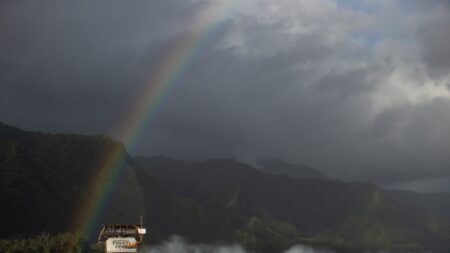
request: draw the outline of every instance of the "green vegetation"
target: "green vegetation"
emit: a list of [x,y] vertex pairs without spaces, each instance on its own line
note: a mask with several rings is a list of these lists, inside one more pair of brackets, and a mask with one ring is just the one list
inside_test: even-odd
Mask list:
[[104,245],[93,243],[87,243],[83,237],[75,233],[63,233],[55,235],[51,235],[47,233],[43,233],[38,236],[26,239],[20,239],[0,240],[0,252],[5,253],[104,253]]
[[[29,132],[5,125],[0,123],[0,187],[0,212],[2,216],[2,227],[9,228],[0,230],[0,238],[24,238],[37,235],[44,231],[54,234],[74,231],[68,231],[71,227],[71,222],[83,196],[87,190],[89,183],[102,169],[101,161],[117,150],[123,155],[124,159],[129,159],[122,145],[104,136],[88,136],[59,134],[55,135],[36,132]],[[132,169],[125,166],[121,169],[120,186],[113,194],[119,197],[112,200],[105,217],[101,217],[101,222],[137,222],[142,212],[142,194]]]
[[294,245],[302,242],[299,232],[295,226],[289,223],[279,221],[267,215],[261,218],[255,217],[251,217],[246,225],[242,229],[237,231],[235,235],[235,240],[242,244],[248,249],[259,252],[282,252]]
[[[419,252],[426,248],[439,252],[450,244],[440,233],[446,225],[438,220],[439,229],[431,230],[422,212],[416,208],[406,208],[391,199],[384,191],[373,185],[361,183],[348,183],[324,180],[300,180],[284,176],[274,176],[259,172],[247,165],[231,160],[213,160],[189,164],[162,158],[141,158],[136,160],[139,165],[139,178],[144,181],[154,179],[163,192],[192,201],[195,205],[184,205],[184,208],[174,208],[181,213],[173,213],[173,219],[169,219],[157,234],[173,231],[191,240],[208,241],[232,241],[241,243],[249,250],[261,252],[279,252],[299,243],[314,246],[321,246],[344,252],[361,252],[365,250],[391,249],[401,251]],[[192,224],[190,219],[177,219],[178,216],[185,217],[184,213],[190,213],[188,217],[202,217],[202,222]],[[198,224],[195,230],[186,229]],[[173,210],[168,204],[164,209]],[[155,210],[155,205],[147,207]],[[151,189],[143,189],[147,193]],[[176,224],[170,222],[176,219]],[[155,223],[154,228],[160,226]]]
[[[140,215],[144,215],[149,234],[145,239],[148,244],[158,243],[175,234],[185,237],[191,242],[240,243],[249,250],[261,252],[280,252],[296,244],[325,247],[343,252],[361,252],[367,249],[390,249],[413,252],[425,249],[444,253],[450,246],[450,197],[446,195],[420,195],[413,193],[386,192],[373,185],[364,183],[349,183],[319,179],[300,179],[284,175],[274,175],[258,171],[252,167],[233,160],[212,160],[194,163],[188,163],[162,158],[129,158],[121,144],[103,136],[55,135],[25,131],[0,124],[0,212],[3,218],[2,225],[5,229],[0,230],[0,252],[103,252],[100,245],[87,246],[77,235],[57,233],[70,232],[69,223],[89,182],[101,168],[101,162],[113,152],[121,151],[125,162],[118,179],[118,185],[112,194],[104,216],[100,218],[98,223],[137,223]],[[46,231],[55,236],[39,233]]]
[[73,234],[65,233],[63,234],[59,234],[55,236],[51,236],[48,234],[42,234],[36,237],[27,239],[5,240],[0,240],[0,252],[7,253],[72,253],[78,253],[82,251],[83,241],[79,235]]

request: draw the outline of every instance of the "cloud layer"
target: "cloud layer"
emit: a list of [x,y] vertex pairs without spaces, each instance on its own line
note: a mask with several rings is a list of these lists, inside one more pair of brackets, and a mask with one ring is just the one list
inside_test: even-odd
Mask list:
[[[235,4],[223,24],[214,32],[188,67],[181,80],[163,103],[157,116],[141,137],[142,146],[135,153],[151,155],[167,155],[185,159],[198,159],[214,157],[235,157],[249,162],[262,156],[279,157],[292,161],[306,163],[337,177],[371,181],[386,185],[439,178],[450,178],[450,90],[450,51],[449,42],[450,12],[448,1],[413,1],[369,0],[363,1],[307,0],[287,1],[254,0]],[[132,110],[136,98],[152,72],[170,51],[172,45],[191,32],[186,25],[192,18],[214,7],[214,0],[158,1],[143,2],[107,1],[85,2],[76,5],[65,1],[43,1],[38,4],[31,1],[5,1],[0,4],[0,45],[0,120],[27,128],[56,132],[105,133],[114,134],[119,123]]]

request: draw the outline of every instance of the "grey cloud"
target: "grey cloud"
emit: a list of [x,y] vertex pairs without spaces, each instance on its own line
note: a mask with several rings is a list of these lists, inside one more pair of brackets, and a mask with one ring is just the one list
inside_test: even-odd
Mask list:
[[[143,150],[150,150],[152,154],[166,153],[185,159],[194,157],[235,156],[248,161],[257,156],[278,156],[289,160],[311,164],[338,176],[370,180],[384,184],[392,182],[415,180],[419,178],[448,176],[445,142],[450,138],[446,129],[437,130],[431,122],[442,120],[437,126],[445,126],[449,116],[444,110],[448,105],[447,100],[434,100],[413,105],[401,103],[383,109],[381,113],[372,116],[373,102],[369,95],[376,92],[386,76],[394,75],[407,61],[393,60],[388,62],[368,59],[361,65],[358,57],[341,61],[342,44],[322,45],[311,41],[324,41],[319,35],[310,40],[311,35],[282,35],[280,26],[272,24],[265,26],[255,21],[245,20],[248,31],[256,31],[256,38],[252,38],[252,33],[243,34],[251,47],[248,52],[237,47],[237,53],[222,51],[209,52],[202,61],[205,66],[187,75],[160,117],[155,127],[157,131]],[[278,46],[267,52],[272,42],[268,34],[283,36],[284,40],[273,43]],[[411,84],[410,90],[421,89],[420,84]],[[434,140],[429,134],[439,136]],[[389,54],[397,52],[394,47]],[[341,67],[347,63],[351,67]]]
[[446,15],[439,19],[428,23],[420,28],[418,32],[418,36],[424,60],[433,74],[448,74],[450,70],[450,47],[448,46],[450,39],[450,9]]
[[[385,184],[414,181],[424,178],[450,177],[448,153],[450,140],[449,97],[427,83],[429,77],[420,70],[423,63],[414,48],[396,37],[380,37],[372,44],[358,46],[351,42],[352,38],[378,32],[375,14],[338,8],[332,0],[302,0],[301,8],[293,8],[290,1],[275,2],[262,0],[256,10],[235,13],[215,32],[189,65],[176,87],[163,102],[159,112],[144,132],[136,153],[147,155],[166,155],[189,160],[217,157],[234,157],[247,161],[266,156],[309,164],[337,177],[370,181]],[[207,1],[94,2],[85,2],[80,6],[68,3],[45,2],[38,6],[32,2],[6,2],[0,12],[0,35],[8,35],[0,43],[2,74],[0,78],[0,118],[8,123],[34,129],[89,133],[114,132],[114,128],[133,108],[135,98],[171,47],[186,34],[185,23],[201,9]],[[429,60],[427,55],[439,54],[427,49],[441,50],[444,57],[449,46],[431,39],[445,29],[443,25],[424,31],[428,36],[419,35],[425,62],[434,69],[445,67],[447,62]],[[385,34],[396,34],[396,23],[392,23]],[[270,9],[270,3],[279,5],[279,12]],[[17,29],[11,28],[10,22],[17,22]],[[417,21],[425,27],[428,21]]]
[[118,118],[123,118],[139,86],[147,76],[152,63],[142,58],[149,46],[178,32],[199,6],[195,4],[188,4],[183,1],[95,1],[74,2],[66,1],[46,1],[37,2],[29,1],[4,1],[0,10],[0,66],[3,73],[0,78],[0,95],[2,120],[28,128],[49,131],[73,131],[85,133],[99,133],[112,131],[110,125],[117,125]]

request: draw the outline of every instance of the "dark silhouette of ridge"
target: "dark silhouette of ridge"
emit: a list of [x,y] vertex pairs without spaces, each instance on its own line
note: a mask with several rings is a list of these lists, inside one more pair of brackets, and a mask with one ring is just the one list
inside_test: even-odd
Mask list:
[[300,164],[295,164],[289,163],[279,159],[260,159],[258,162],[259,168],[260,166],[261,171],[272,174],[277,174],[286,175],[294,178],[305,179],[329,179],[326,175],[318,170],[308,166]]

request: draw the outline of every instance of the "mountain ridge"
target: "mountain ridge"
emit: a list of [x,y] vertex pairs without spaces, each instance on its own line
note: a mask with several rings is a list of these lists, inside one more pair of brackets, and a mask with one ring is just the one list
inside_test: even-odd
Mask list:
[[[411,213],[396,204],[379,187],[366,183],[348,183],[336,181],[315,179],[306,179],[302,180],[283,175],[273,175],[264,173],[246,164],[227,159],[217,159],[186,164],[184,168],[171,168],[169,164],[164,165],[152,166],[151,158],[143,159],[136,159],[164,186],[175,191],[179,195],[197,200],[203,205],[217,212],[223,212],[231,207],[235,209],[224,215],[232,216],[233,212],[239,213],[241,218],[244,217],[244,228],[236,228],[240,231],[250,224],[256,224],[269,214],[270,219],[293,226],[299,232],[296,236],[299,243],[301,237],[308,237],[312,240],[317,240],[324,244],[334,241],[343,242],[347,249],[362,246],[393,248],[397,245],[406,248],[413,248],[419,245],[410,245],[407,241],[417,241],[424,245],[438,244],[442,243],[440,237],[435,235],[423,224],[415,224],[416,220],[421,218],[420,214]],[[258,187],[254,187],[256,181],[260,185],[261,191]],[[285,197],[294,194],[294,198]],[[259,227],[267,225],[263,222]],[[348,233],[353,229],[358,231]]]
[[[0,123],[0,171],[2,175],[0,187],[0,212],[5,219],[4,226],[11,229],[1,231],[0,238],[14,238],[32,236],[45,232],[57,233],[66,231],[66,224],[79,203],[79,197],[100,158],[108,155],[114,149],[121,149],[126,160],[123,177],[115,191],[108,209],[108,214],[101,218],[102,222],[135,223],[139,215],[145,214],[145,222],[152,232],[147,241],[154,243],[160,242],[173,234],[179,234],[194,242],[239,242],[248,249],[263,252],[279,252],[299,243],[327,247],[343,252],[361,252],[366,249],[422,250],[432,249],[436,252],[444,252],[449,246],[448,232],[450,225],[446,221],[445,205],[439,214],[418,207],[417,196],[406,198],[401,194],[385,191],[374,185],[366,183],[348,183],[335,180],[311,178],[301,179],[286,175],[275,175],[263,172],[250,165],[231,159],[213,159],[189,163],[162,157],[151,158],[141,157],[133,158],[128,155],[122,144],[107,137],[43,133],[26,131]],[[50,212],[53,219],[47,219]]]
[[264,159],[258,159],[257,164],[259,169],[264,172],[277,175],[280,174],[300,179],[330,179],[324,173],[320,171],[309,166],[297,163],[297,164],[286,162],[280,159],[272,158],[266,158]]
[[[122,144],[104,136],[90,136],[59,134],[50,134],[26,131],[3,124],[0,124],[0,171],[2,175],[0,185],[1,214],[4,219],[4,225],[11,229],[0,231],[0,237],[6,238],[11,237],[35,235],[44,232],[56,233],[67,231],[71,226],[71,220],[77,211],[80,199],[87,189],[87,182],[91,181],[99,167],[99,160],[118,150],[126,159],[130,159]],[[107,220],[115,220],[113,216],[118,215],[120,207],[119,203],[112,203]],[[124,178],[132,177],[132,170],[126,166],[124,170]],[[48,220],[48,213],[52,213],[52,221]],[[134,191],[139,191],[131,185]],[[132,212],[140,213],[136,209]]]

